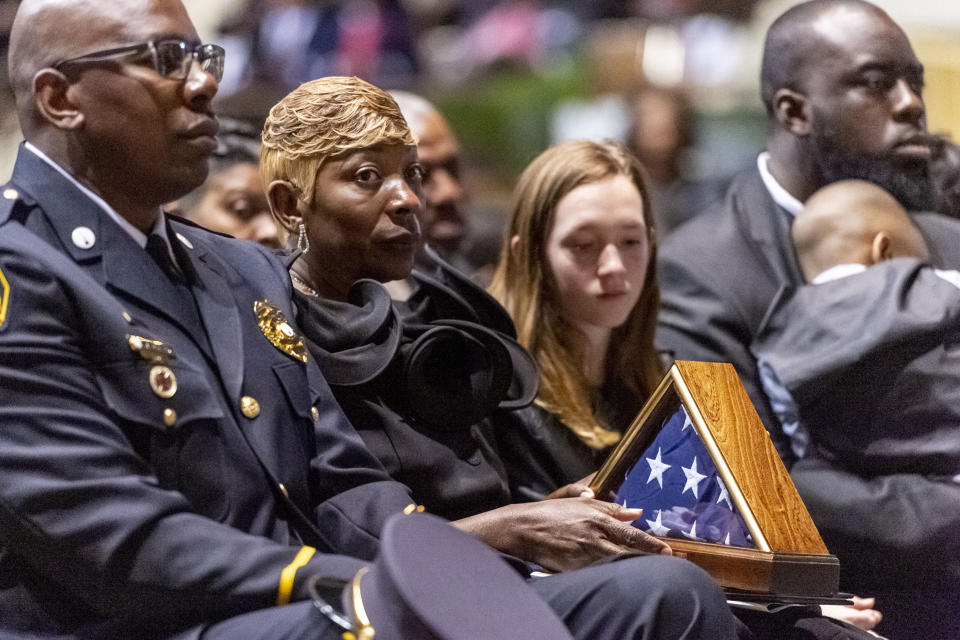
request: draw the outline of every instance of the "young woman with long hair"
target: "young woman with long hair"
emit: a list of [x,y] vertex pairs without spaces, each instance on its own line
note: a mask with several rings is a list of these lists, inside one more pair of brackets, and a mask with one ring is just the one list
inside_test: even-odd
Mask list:
[[502,430],[503,450],[518,498],[534,499],[595,471],[661,378],[663,369],[653,341],[659,297],[655,271],[656,245],[648,194],[641,165],[624,147],[612,142],[571,141],[553,147],[540,154],[523,172],[516,187],[504,245],[490,290],[514,319],[520,343],[533,354],[540,368],[540,390],[536,406],[527,412],[514,428]]

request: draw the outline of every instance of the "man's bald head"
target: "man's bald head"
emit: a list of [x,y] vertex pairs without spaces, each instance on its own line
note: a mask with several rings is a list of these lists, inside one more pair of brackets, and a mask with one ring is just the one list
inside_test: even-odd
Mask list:
[[811,62],[818,58],[813,53],[824,46],[824,42],[816,27],[818,21],[835,11],[852,11],[867,12],[890,21],[886,13],[878,7],[862,0],[811,0],[795,6],[783,13],[770,27],[766,36],[761,69],[761,96],[769,116],[773,114],[775,107],[774,103],[776,91],[785,88],[803,93],[803,83],[810,73],[816,71]]
[[426,99],[421,96],[406,91],[396,90],[391,90],[390,93],[400,108],[408,124],[414,130],[421,128],[426,120],[439,114],[435,106]]
[[[159,205],[177,199],[203,182],[207,172],[207,159],[215,147],[216,124],[210,106],[217,89],[217,67],[209,67],[196,56],[200,40],[180,0],[22,0],[11,31],[10,68],[23,136],[56,164],[103,199],[141,230],[151,227]],[[173,42],[176,52],[193,52],[180,58],[181,67],[172,71],[158,62],[155,42]],[[105,55],[120,47],[126,55]]]
[[179,0],[29,0],[21,0],[11,30],[8,60],[10,81],[17,100],[18,112],[25,135],[34,128],[37,115],[33,103],[34,79],[39,71],[52,66],[60,61],[95,51],[117,47],[148,39],[147,35],[137,33],[139,26],[149,22],[146,18],[160,9],[181,14],[186,19],[186,13]]
[[827,269],[840,264],[854,263],[868,265],[891,258],[908,257],[926,260],[928,256],[925,242],[901,205],[890,194],[874,184],[859,180],[844,180],[824,187],[811,196],[797,215],[792,228],[793,239],[805,278],[809,281]]
[[862,179],[881,186],[909,210],[924,210],[930,206],[929,160],[931,155],[923,98],[924,70],[905,33],[884,11],[864,0],[814,0],[797,5],[784,13],[768,30],[761,75],[763,98],[770,122],[767,149],[770,153],[769,168],[780,184],[801,201],[823,186],[843,179]]

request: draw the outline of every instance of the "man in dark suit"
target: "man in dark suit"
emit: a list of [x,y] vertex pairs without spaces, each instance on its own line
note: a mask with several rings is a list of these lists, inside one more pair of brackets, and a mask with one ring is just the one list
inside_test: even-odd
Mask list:
[[[723,206],[676,230],[659,252],[662,301],[656,345],[679,359],[732,362],[786,464],[793,461],[787,440],[762,391],[750,345],[770,305],[780,291],[798,287],[804,282],[790,237],[792,217],[818,188],[844,178],[861,178],[880,185],[912,211],[927,208],[932,190],[929,179],[930,146],[922,97],[923,70],[902,30],[880,8],[861,0],[815,0],[792,7],[770,27],[765,45],[761,82],[770,127],[766,152],[759,155],[757,168],[740,175],[731,186]],[[838,519],[868,531],[870,518],[881,517],[871,501],[890,499],[890,489],[829,469],[817,469],[806,486],[798,486],[807,501],[814,499],[835,505]],[[934,213],[911,213],[911,218],[925,239],[933,265],[950,268],[960,267],[960,224]],[[914,633],[920,619],[937,624],[937,615],[909,615],[920,607],[937,614],[936,601],[899,603],[889,597],[879,602],[886,607],[882,631]],[[905,537],[899,543],[907,553],[915,541]],[[831,534],[818,522],[829,548]],[[801,465],[821,463],[806,457]]]
[[[663,296],[656,345],[680,359],[733,362],[784,460],[791,462],[789,448],[761,390],[754,358],[747,349],[772,299],[782,287],[795,287],[804,283],[790,239],[792,217],[810,194],[825,185],[844,178],[861,178],[881,185],[912,211],[927,207],[932,190],[929,180],[930,147],[922,98],[923,70],[902,30],[878,7],[860,0],[816,0],[795,6],[778,19],[768,32],[762,67],[762,94],[770,122],[767,150],[758,157],[758,166],[737,177],[723,206],[682,227],[662,247],[659,266]],[[911,214],[930,247],[932,263],[949,267],[960,266],[960,224],[930,212]]]

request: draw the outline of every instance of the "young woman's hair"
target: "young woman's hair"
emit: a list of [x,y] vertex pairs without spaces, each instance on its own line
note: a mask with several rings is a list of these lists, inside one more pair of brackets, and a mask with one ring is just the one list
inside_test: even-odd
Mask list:
[[265,187],[275,180],[288,180],[298,189],[304,202],[312,202],[316,175],[323,161],[357,149],[383,144],[417,145],[416,140],[394,99],[389,94],[375,86],[358,78],[330,76],[304,83],[285,97],[271,109],[263,129],[260,156],[260,173]]
[[662,374],[662,366],[652,343],[659,301],[659,291],[655,274],[656,250],[649,196],[640,164],[624,147],[612,142],[571,141],[550,148],[534,159],[521,175],[513,196],[511,218],[490,291],[510,313],[517,327],[519,340],[537,359],[541,372],[541,385],[538,403],[556,416],[590,446],[601,449],[616,442],[620,434],[598,423],[591,404],[590,389],[582,369],[583,354],[579,352],[577,330],[563,319],[556,286],[546,254],[547,238],[553,226],[556,207],[563,198],[577,187],[621,175],[631,179],[641,197],[650,248],[650,257],[642,293],[624,324],[614,330],[606,364],[606,381],[616,380],[643,399],[653,392]]

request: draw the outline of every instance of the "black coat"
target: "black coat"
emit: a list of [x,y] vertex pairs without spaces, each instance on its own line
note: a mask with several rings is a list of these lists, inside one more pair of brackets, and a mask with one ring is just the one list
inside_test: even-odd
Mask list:
[[960,290],[914,260],[902,259],[876,265],[862,273],[801,289],[774,304],[754,346],[765,367],[792,396],[799,420],[811,435],[807,455],[793,467],[793,478],[830,550],[840,557],[844,587],[867,593],[890,589],[907,594],[935,590],[942,594],[960,595],[960,485],[954,481],[960,467]]
[[822,457],[842,468],[866,477],[898,473],[913,473],[952,478],[960,469],[960,289],[935,274],[933,269],[911,259],[899,259],[875,265],[861,273],[815,285],[807,285],[774,304],[752,348],[772,378],[791,395],[801,426],[808,431],[812,443],[808,454]]
[[531,357],[515,342],[512,321],[493,299],[439,261],[435,274],[415,273],[416,291],[406,304],[392,302],[386,290],[375,281],[361,280],[355,283],[345,304],[299,293],[295,295],[301,324],[311,352],[315,355],[342,409],[393,478],[410,487],[417,502],[431,512],[450,519],[459,519],[511,503],[506,472],[497,449],[494,423],[533,400],[537,387],[537,373]]

